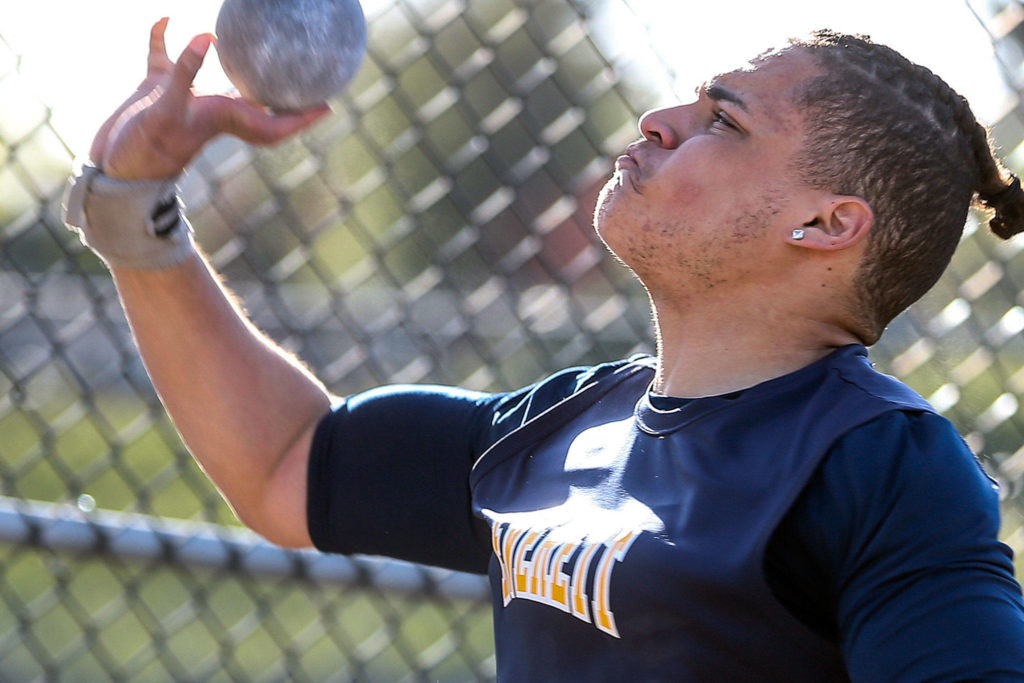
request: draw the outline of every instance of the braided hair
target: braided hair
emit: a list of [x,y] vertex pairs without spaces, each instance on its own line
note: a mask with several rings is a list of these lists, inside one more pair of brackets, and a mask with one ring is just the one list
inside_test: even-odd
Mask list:
[[862,197],[874,208],[875,220],[855,284],[860,319],[868,342],[873,343],[892,319],[921,296],[938,280],[953,255],[972,205],[987,212],[990,230],[1004,240],[1024,230],[1024,194],[1017,179],[995,159],[986,129],[978,123],[966,100],[927,68],[912,63],[897,52],[863,37],[821,30],[804,39],[792,39],[789,45],[809,50],[821,72],[799,89],[795,102],[805,113],[805,141],[795,160],[796,172],[811,186]]

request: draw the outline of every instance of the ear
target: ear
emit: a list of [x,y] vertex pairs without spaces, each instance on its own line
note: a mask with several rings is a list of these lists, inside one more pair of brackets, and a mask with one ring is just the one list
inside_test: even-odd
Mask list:
[[792,234],[787,237],[787,241],[794,246],[820,250],[839,250],[849,248],[861,242],[868,234],[873,223],[873,212],[869,204],[862,198],[850,195],[830,195],[821,199],[817,212],[807,220],[799,228],[802,232],[802,238],[798,239]]

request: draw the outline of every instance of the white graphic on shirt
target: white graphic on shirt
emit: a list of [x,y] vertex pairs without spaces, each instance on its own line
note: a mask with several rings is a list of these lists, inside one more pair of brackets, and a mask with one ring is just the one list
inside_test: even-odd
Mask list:
[[586,480],[586,484],[572,484],[565,502],[553,507],[526,512],[506,513],[484,510],[485,516],[491,521],[493,549],[500,565],[503,602],[506,606],[514,599],[525,599],[555,607],[615,637],[620,637],[611,606],[612,575],[616,566],[624,560],[632,544],[643,531],[662,532],[665,525],[650,509],[622,488],[622,479],[631,449],[634,431],[632,418],[588,428],[575,438],[566,453],[564,472],[578,474],[577,481]]

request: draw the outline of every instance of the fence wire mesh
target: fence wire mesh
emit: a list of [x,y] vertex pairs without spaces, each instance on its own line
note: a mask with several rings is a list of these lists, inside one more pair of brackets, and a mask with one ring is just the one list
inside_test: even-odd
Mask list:
[[[211,145],[183,178],[182,192],[201,243],[262,328],[305,360],[334,392],[347,393],[388,382],[432,382],[496,391],[521,386],[555,369],[651,351],[647,298],[594,240],[589,209],[614,156],[635,136],[636,115],[653,103],[651,83],[673,84],[673,65],[625,53],[600,39],[601,22],[640,21],[626,0],[395,0],[370,11],[370,46],[363,68],[330,117],[306,135],[271,150],[258,150],[226,137]],[[4,540],[0,569],[0,679],[7,680],[467,680],[493,677],[490,608],[473,590],[446,590],[445,575],[418,570],[408,589],[388,577],[399,565],[357,561],[325,580],[303,555],[281,553],[278,572],[255,572],[245,558],[259,543],[232,530],[236,520],[186,453],[157,401],[132,344],[109,276],[59,223],[59,197],[72,157],[50,109],[23,72],[18,44],[0,31],[0,486],[8,502],[0,512]],[[933,292],[895,323],[873,354],[880,367],[902,377],[952,419],[1004,488],[1004,540],[1024,555],[1024,418],[1018,398],[1024,390],[1024,243],[998,244],[972,223],[951,268]],[[1011,86],[1024,86],[1024,10],[1019,2],[978,2],[972,6],[991,34]],[[240,549],[218,561],[189,561],[164,520],[193,520],[192,531]],[[991,124],[1013,167],[1024,168],[1024,116],[1016,100]],[[152,552],[123,550],[127,532],[142,525],[158,540]],[[78,524],[68,537],[54,531],[61,521]],[[94,506],[124,515],[97,517]]]

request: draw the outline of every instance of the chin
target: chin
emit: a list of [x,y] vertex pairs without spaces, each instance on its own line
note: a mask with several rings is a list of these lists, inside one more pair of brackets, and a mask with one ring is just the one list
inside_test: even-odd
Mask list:
[[618,180],[614,177],[601,189],[594,211],[593,224],[595,232],[608,251],[623,265],[632,270],[624,255],[629,252],[625,232],[629,223],[625,214],[629,209],[623,206]]
[[620,209],[622,184],[620,173],[615,173],[600,190],[594,210],[593,223],[596,233],[604,240],[604,231],[606,226],[615,223],[617,210]]

